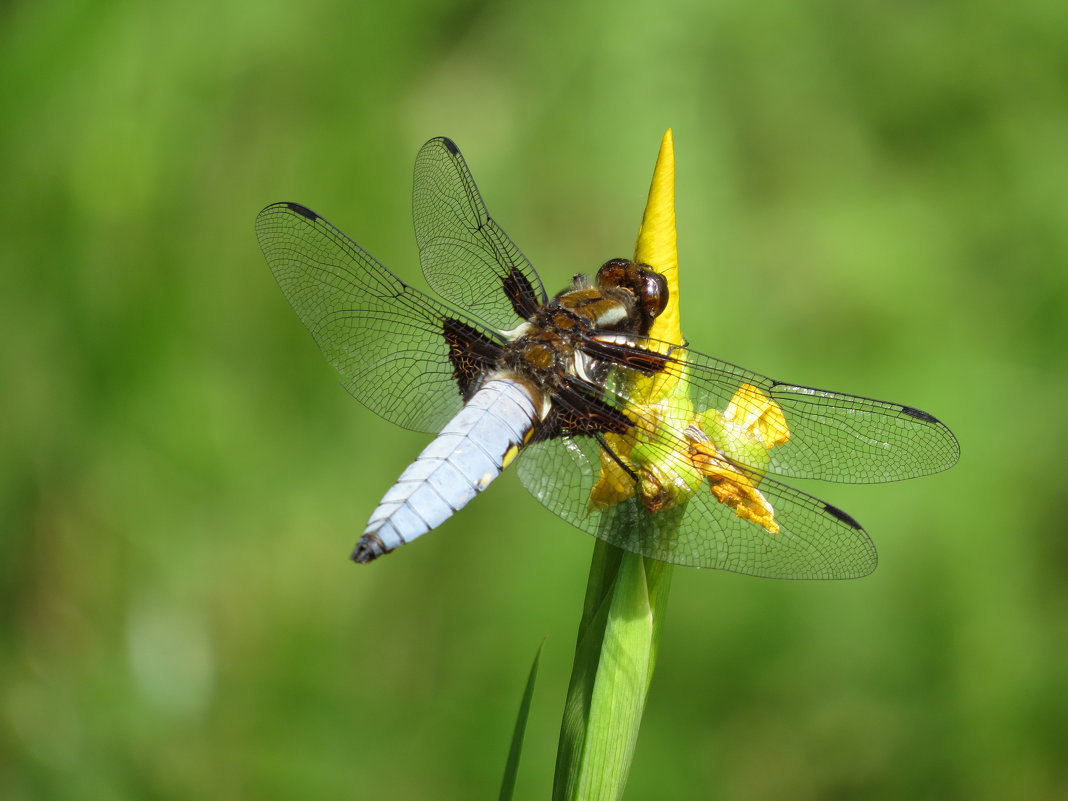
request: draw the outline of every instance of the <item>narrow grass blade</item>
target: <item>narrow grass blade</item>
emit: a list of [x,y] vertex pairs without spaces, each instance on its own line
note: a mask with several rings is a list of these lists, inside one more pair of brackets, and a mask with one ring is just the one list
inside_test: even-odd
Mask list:
[[541,656],[544,645],[543,639],[536,653],[526,684],[518,713],[512,740],[506,764],[499,797],[501,801],[510,801],[513,796],[528,717]]

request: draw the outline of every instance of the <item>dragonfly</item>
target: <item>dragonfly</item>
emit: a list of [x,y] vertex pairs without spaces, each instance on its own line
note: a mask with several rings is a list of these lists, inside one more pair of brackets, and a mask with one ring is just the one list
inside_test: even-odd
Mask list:
[[[874,570],[878,558],[871,537],[851,515],[781,480],[808,479],[846,483],[888,482],[936,473],[952,466],[960,456],[956,437],[938,418],[916,407],[779,381],[671,342],[656,341],[649,332],[669,301],[667,281],[650,266],[622,258],[609,259],[590,278],[580,274],[551,299],[532,264],[490,215],[459,148],[448,138],[435,138],[420,148],[414,167],[413,216],[422,273],[440,300],[407,284],[323,217],[297,202],[274,203],[261,211],[255,225],[258,242],[280,288],[348,390],[364,406],[395,425],[436,436],[384,494],[351,555],[356,562],[367,563],[440,526],[484,490],[514,460],[520,481],[538,501],[567,522],[622,549],[665,562],[772,578],[819,579],[860,577]],[[651,396],[648,387],[659,380],[671,393]]]

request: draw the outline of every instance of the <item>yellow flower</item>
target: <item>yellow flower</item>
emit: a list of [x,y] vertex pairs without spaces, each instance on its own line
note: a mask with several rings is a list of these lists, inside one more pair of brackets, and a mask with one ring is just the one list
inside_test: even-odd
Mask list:
[[[656,318],[650,331],[650,338],[667,343],[682,343],[679,315],[678,292],[678,262],[676,240],[674,197],[674,157],[672,133],[670,128],[663,137],[634,254],[634,260],[648,265],[665,277],[668,291],[668,302],[664,311]],[[601,449],[601,476],[591,493],[591,505],[596,508],[605,508],[631,497],[634,492],[634,482],[627,470],[635,472],[629,458],[641,434],[636,429],[625,435],[605,434],[605,442],[626,465],[627,471],[610,454]],[[636,378],[625,390],[629,397],[647,399],[650,404],[627,410],[632,419],[656,421],[659,417],[655,406],[676,388],[681,371],[674,369],[653,376]]]
[[[738,517],[755,522],[773,534],[779,532],[772,507],[756,487],[769,462],[768,449],[789,441],[790,433],[781,408],[752,384],[742,384],[723,412],[713,409],[695,414],[686,390],[684,355],[666,370],[651,376],[636,376],[623,389],[627,397],[644,401],[626,409],[635,425],[626,435],[606,434],[603,439],[614,455],[601,448],[600,457],[601,476],[591,492],[590,505],[596,509],[606,508],[630,498],[635,492],[635,475],[642,504],[653,514],[689,499],[706,480],[715,499],[733,509]],[[671,130],[666,132],[661,146],[633,259],[648,265],[666,277],[669,295],[667,307],[654,322],[649,338],[665,343],[682,343],[678,296],[678,269],[674,201],[674,157]],[[674,442],[664,440],[666,432],[678,432]],[[745,465],[745,472],[734,465]]]

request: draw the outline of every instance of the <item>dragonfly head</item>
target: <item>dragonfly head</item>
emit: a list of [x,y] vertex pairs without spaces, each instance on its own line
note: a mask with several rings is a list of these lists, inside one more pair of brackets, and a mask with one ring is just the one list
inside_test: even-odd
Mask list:
[[615,288],[627,289],[637,301],[637,306],[642,318],[642,334],[646,333],[654,320],[667,306],[669,296],[666,278],[647,265],[626,259],[618,258],[607,261],[597,272],[597,284],[604,290]]

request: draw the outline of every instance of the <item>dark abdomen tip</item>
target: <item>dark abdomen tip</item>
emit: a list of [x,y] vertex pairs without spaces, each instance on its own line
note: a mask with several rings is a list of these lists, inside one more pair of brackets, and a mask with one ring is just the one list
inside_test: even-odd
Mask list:
[[376,559],[386,552],[384,545],[378,537],[372,534],[365,534],[359,540],[350,558],[357,563],[366,564]]

